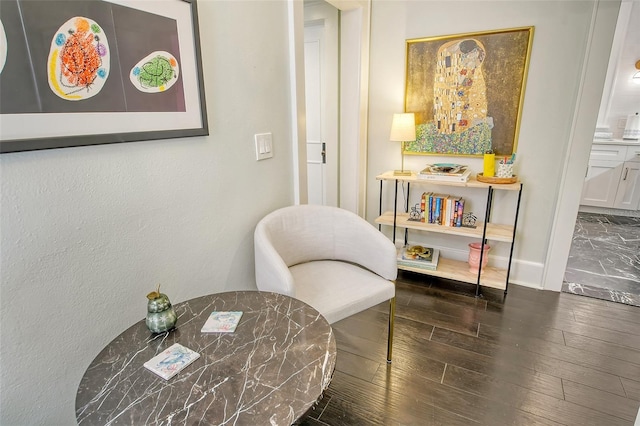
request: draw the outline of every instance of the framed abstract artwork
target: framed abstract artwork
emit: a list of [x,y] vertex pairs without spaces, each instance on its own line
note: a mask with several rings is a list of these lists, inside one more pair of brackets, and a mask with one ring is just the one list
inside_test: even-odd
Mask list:
[[0,8],[0,152],[4,153],[33,150],[208,135],[196,0],[137,1],[133,0],[1,0]]
[[404,154],[424,154],[478,156],[489,150],[499,155],[511,155],[516,150],[533,36],[534,27],[516,28],[406,40],[406,76],[405,111],[415,113],[417,139],[413,142],[405,142]]

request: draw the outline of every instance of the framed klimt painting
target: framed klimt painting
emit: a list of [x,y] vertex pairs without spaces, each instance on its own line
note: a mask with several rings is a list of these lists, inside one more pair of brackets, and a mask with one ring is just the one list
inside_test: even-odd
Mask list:
[[135,1],[130,0],[1,0],[0,8],[0,153],[206,135],[208,132],[196,0]]
[[496,155],[511,155],[516,150],[534,29],[526,27],[406,40],[406,76],[405,111],[415,113],[417,141],[404,143],[404,154],[478,156],[491,149]]

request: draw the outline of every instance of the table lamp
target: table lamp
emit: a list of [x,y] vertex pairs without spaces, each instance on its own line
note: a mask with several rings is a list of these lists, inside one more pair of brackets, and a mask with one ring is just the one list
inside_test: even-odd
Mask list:
[[415,117],[414,113],[395,113],[393,118],[390,135],[390,141],[398,142],[402,142],[402,170],[394,170],[394,176],[410,176],[413,172],[404,170],[404,154],[405,142],[410,141],[415,141],[416,139]]

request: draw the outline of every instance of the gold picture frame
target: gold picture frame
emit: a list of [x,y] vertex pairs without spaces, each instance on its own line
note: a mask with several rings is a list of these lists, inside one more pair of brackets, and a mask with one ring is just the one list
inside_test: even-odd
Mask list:
[[516,151],[529,62],[533,40],[534,26],[406,40],[406,66],[405,111],[415,113],[417,137],[415,141],[404,143],[403,154],[416,155],[430,155],[481,156],[486,150],[491,150],[498,156],[510,155]]

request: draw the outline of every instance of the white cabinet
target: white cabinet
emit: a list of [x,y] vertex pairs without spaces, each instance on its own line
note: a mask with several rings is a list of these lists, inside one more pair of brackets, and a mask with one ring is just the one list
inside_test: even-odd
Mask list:
[[621,176],[619,182],[613,207],[615,208],[631,210],[640,210],[640,154],[637,157],[623,163],[621,171]]
[[611,161],[595,160],[590,160],[582,194],[581,204],[585,205],[603,207],[613,207],[619,182],[621,176],[623,163]]
[[632,210],[640,210],[640,146],[593,144],[589,164],[582,192],[581,205]]

